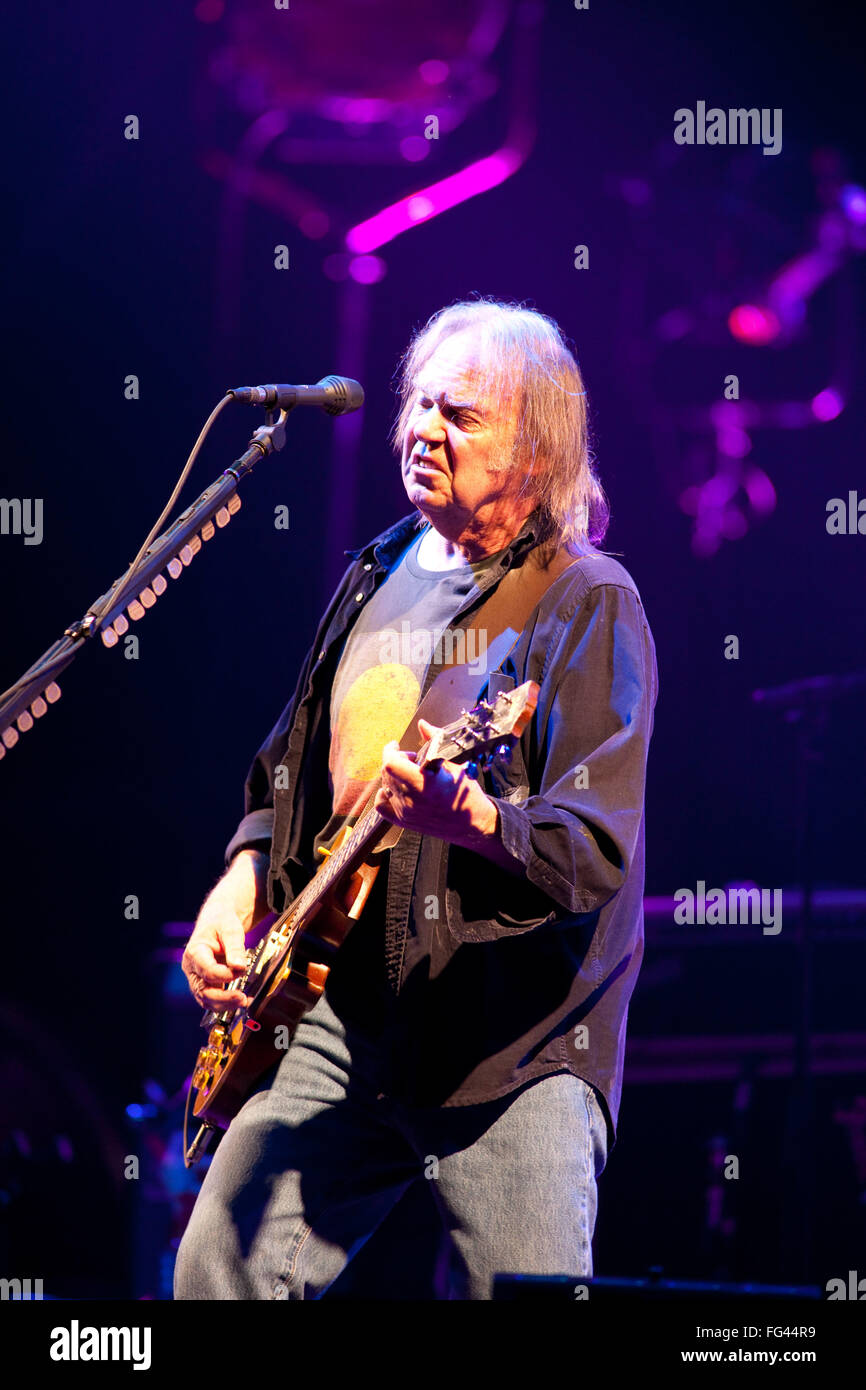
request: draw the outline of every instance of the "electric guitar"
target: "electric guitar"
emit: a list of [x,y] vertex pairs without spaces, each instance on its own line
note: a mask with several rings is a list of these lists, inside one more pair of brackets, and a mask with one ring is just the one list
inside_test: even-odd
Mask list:
[[[362,911],[380,867],[377,859],[403,832],[372,808],[378,781],[353,824],[345,824],[312,879],[249,954],[246,972],[224,988],[238,989],[252,1001],[246,1007],[206,1012],[201,1025],[209,1029],[207,1043],[200,1049],[191,1080],[184,1126],[185,1163],[189,1169],[201,1155],[216,1128],[226,1129],[258,1079],[283,1055],[301,1018],[322,994],[334,955]],[[484,701],[440,729],[416,754],[418,767],[436,767],[444,761],[488,767],[497,756],[507,760],[513,746],[533,716],[539,691],[537,683],[530,681],[511,691],[500,694],[491,705]],[[186,1142],[190,1103],[195,1092],[193,1115],[203,1123],[191,1145]]]

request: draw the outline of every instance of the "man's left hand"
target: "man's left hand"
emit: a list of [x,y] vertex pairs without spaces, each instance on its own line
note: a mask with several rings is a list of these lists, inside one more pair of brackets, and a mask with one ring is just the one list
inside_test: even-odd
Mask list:
[[[403,752],[395,740],[383,749],[382,783],[374,802],[375,809],[387,820],[396,825],[484,853],[488,843],[497,840],[498,813],[496,804],[462,766],[450,761],[441,762],[436,770],[418,767],[415,754]],[[437,733],[439,729],[420,718],[417,726],[425,741]]]

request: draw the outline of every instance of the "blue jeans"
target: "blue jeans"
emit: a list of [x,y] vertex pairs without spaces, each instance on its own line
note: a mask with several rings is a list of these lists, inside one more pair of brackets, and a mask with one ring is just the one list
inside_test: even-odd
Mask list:
[[377,1091],[375,1049],[346,1030],[323,996],[301,1023],[271,1082],[248,1098],[220,1143],[206,1176],[177,1255],[174,1294],[179,1300],[266,1300],[320,1298],[413,1182],[428,1182],[452,1247],[450,1299],[491,1299],[493,1273],[567,1274],[578,1280],[592,1275],[591,1243],[597,1208],[596,1180],[606,1163],[606,1121],[593,1087],[568,1073],[550,1074],[500,1099],[466,1107],[409,1108]]

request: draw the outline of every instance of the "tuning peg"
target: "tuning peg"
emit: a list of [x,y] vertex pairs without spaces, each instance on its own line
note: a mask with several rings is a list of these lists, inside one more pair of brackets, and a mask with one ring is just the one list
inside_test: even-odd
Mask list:
[[153,608],[157,600],[157,596],[150,587],[145,586],[138,596],[139,600],[145,609]]
[[230,520],[230,513],[226,507],[222,507],[217,512],[214,519],[217,527],[222,528],[226,526]]
[[145,615],[145,609],[139,599],[134,599],[127,605],[127,612],[133,621],[138,621]]
[[172,579],[178,578],[182,572],[183,568],[183,564],[178,557],[174,557],[166,567],[168,573]]
[[203,542],[209,541],[215,535],[215,527],[213,521],[208,521],[202,529],[200,535]]
[[151,587],[153,591],[157,596],[161,596],[166,590],[168,586],[165,577],[161,574],[157,574],[151,582]]

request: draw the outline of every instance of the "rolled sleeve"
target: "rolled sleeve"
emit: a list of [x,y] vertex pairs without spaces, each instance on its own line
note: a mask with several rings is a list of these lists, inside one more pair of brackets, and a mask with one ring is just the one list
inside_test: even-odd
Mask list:
[[267,807],[252,812],[244,816],[225,850],[225,863],[227,868],[235,856],[244,849],[255,849],[269,854],[273,832],[274,814],[273,807]]
[[459,940],[490,940],[556,921],[571,923],[596,913],[621,889],[634,858],[643,816],[646,764],[656,690],[654,650],[638,595],[624,585],[605,583],[592,588],[535,630],[524,669],[544,670],[534,724],[522,736],[526,786],[499,798],[500,839],[510,855],[524,865],[524,876],[515,876],[465,851],[449,850],[445,909],[450,931]]

